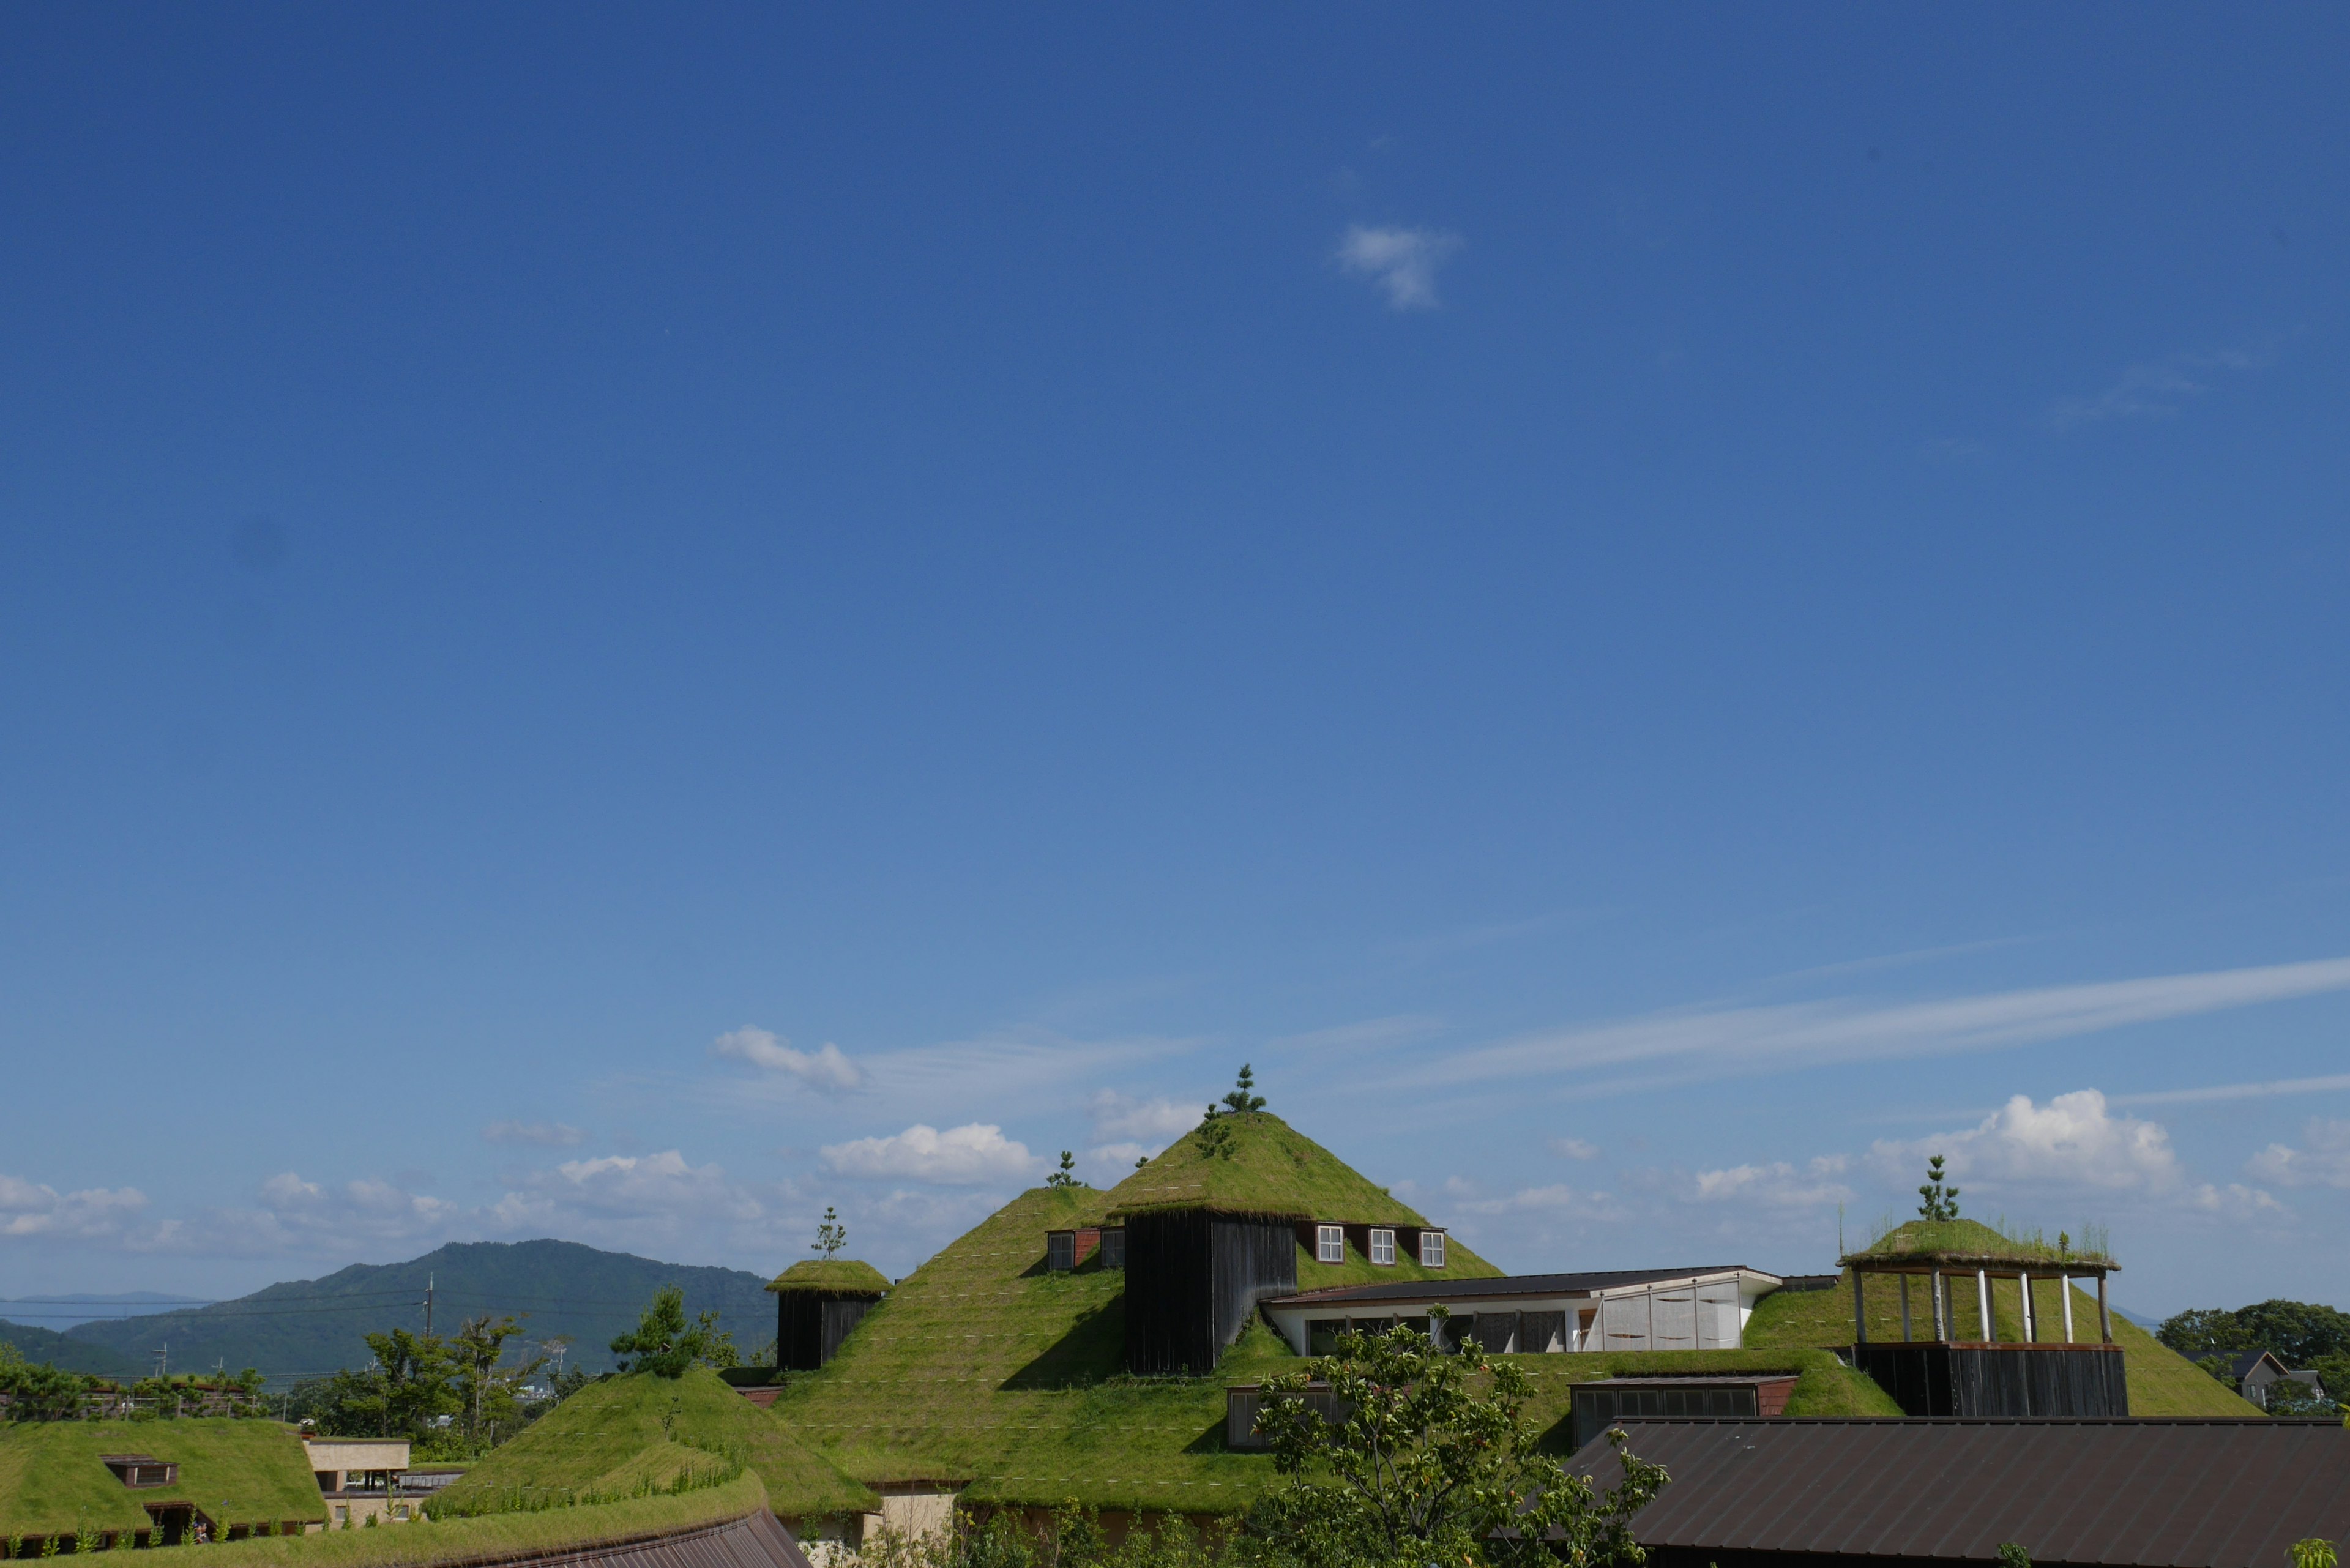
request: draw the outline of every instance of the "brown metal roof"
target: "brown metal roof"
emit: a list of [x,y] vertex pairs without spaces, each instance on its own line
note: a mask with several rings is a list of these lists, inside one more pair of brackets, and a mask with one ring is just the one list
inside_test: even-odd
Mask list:
[[764,1506],[746,1516],[715,1524],[556,1551],[458,1559],[447,1568],[813,1568],[794,1535]]
[[[1643,1546],[1990,1562],[2004,1542],[2019,1542],[2037,1563],[2136,1564],[2152,1568],[2279,1568],[2295,1540],[2350,1536],[2350,1431],[2335,1423],[2257,1419],[1817,1419],[1767,1421],[1715,1418],[1621,1421],[1631,1452],[1666,1467],[1672,1479],[1633,1524]],[[1621,1473],[1603,1438],[1577,1453],[1568,1469],[1611,1487]]]

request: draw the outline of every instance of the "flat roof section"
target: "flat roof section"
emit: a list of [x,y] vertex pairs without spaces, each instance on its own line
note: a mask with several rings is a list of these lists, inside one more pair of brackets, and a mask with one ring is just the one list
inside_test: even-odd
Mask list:
[[[1821,1418],[1793,1420],[1633,1418],[1619,1421],[1630,1452],[1668,1468],[1673,1480],[1631,1522],[1635,1538],[1665,1563],[1750,1552],[1840,1556],[1854,1566],[1892,1559],[1993,1562],[2002,1542],[2020,1543],[2037,1564],[2093,1563],[2164,1568],[2276,1568],[2296,1540],[2350,1536],[2350,1431],[2338,1423],[2248,1418]],[[1603,1440],[1575,1453],[1567,1468],[1606,1490],[1620,1479],[1620,1466]]]
[[1453,1300],[1592,1294],[1609,1290],[1669,1282],[1746,1273],[1776,1282],[1781,1277],[1743,1265],[1721,1265],[1711,1267],[1492,1277],[1453,1280],[1440,1279],[1330,1288],[1269,1300],[1264,1305],[1281,1307],[1428,1299]]

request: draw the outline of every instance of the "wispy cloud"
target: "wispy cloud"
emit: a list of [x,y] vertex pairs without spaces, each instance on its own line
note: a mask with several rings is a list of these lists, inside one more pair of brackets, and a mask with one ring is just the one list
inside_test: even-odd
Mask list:
[[1336,260],[1347,272],[1367,278],[1386,295],[1390,307],[1397,310],[1434,309],[1440,304],[1436,290],[1436,274],[1440,265],[1465,244],[1459,236],[1425,228],[1376,227],[1350,224],[1337,246]]
[[854,1089],[862,1084],[865,1075],[835,1044],[827,1042],[813,1054],[794,1049],[788,1042],[764,1029],[746,1026],[717,1036],[711,1049],[713,1055],[739,1059],[771,1072],[786,1075],[821,1091],[835,1092]]
[[2325,1092],[2350,1089],[2350,1073],[2302,1078],[2250,1082],[2115,1096],[2108,1098],[2116,1106],[2143,1106],[2194,1103]]
[[501,1144],[542,1147],[575,1147],[585,1141],[586,1134],[582,1129],[563,1123],[530,1122],[502,1120],[486,1125],[481,1131],[485,1141]]
[[1580,1160],[1588,1160],[1596,1158],[1601,1153],[1597,1147],[1579,1137],[1554,1137],[1546,1141],[1546,1146],[1551,1152],[1561,1157]]
[[1745,1201],[1778,1208],[1806,1208],[1849,1201],[1854,1195],[1852,1189],[1835,1179],[1849,1163],[1844,1156],[1828,1156],[1813,1158],[1802,1168],[1784,1161],[1752,1164],[1697,1172],[1690,1196],[1700,1202]]
[[1102,1139],[1149,1139],[1159,1145],[1200,1124],[1204,1107],[1182,1104],[1162,1096],[1142,1101],[1107,1088],[1097,1092],[1089,1105],[1096,1137]]
[[2268,350],[2225,349],[2210,353],[2176,356],[2163,360],[2145,362],[2126,368],[2107,387],[2095,395],[2060,399],[2048,409],[2044,421],[2052,430],[2064,431],[2110,420],[2177,417],[2189,400],[2212,390],[2215,372],[2243,372],[2264,368],[2274,360]]
[[1675,1011],[1614,1023],[1538,1033],[1466,1052],[1395,1075],[1391,1085],[1414,1086],[1507,1078],[1593,1075],[1635,1066],[1671,1066],[1679,1072],[1586,1083],[1585,1093],[1615,1093],[1670,1083],[1690,1073],[1764,1073],[1825,1064],[1988,1050],[2087,1034],[2118,1027],[2350,989],[2350,958],[2319,961],[2037,989],[1904,1003],[1871,1004],[1851,1000]]
[[1322,1051],[1335,1049],[1357,1051],[1382,1049],[1426,1041],[1441,1033],[1444,1026],[1441,1019],[1421,1014],[1398,1014],[1278,1037],[1267,1043],[1270,1048],[1280,1050]]

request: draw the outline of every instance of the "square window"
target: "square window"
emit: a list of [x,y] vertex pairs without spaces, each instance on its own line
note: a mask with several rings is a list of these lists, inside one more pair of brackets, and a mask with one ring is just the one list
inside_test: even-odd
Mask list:
[[1444,1231],[1423,1231],[1419,1237],[1419,1261],[1424,1268],[1443,1268],[1446,1262],[1446,1239]]
[[1317,1226],[1317,1240],[1316,1261],[1325,1263],[1343,1263],[1345,1257],[1345,1242],[1342,1226],[1326,1224]]
[[1392,1266],[1396,1261],[1395,1234],[1391,1229],[1374,1229],[1369,1232],[1370,1260],[1376,1265]]
[[1075,1266],[1076,1238],[1073,1232],[1049,1232],[1048,1237],[1047,1265],[1049,1271],[1066,1272],[1073,1270]]

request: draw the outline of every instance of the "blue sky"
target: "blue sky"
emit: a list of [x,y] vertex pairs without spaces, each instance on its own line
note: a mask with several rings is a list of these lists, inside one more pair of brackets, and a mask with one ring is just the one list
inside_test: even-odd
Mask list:
[[2344,804],[2350,128],[2340,10],[2172,8],[1110,11],[16,6],[0,26],[0,1290],[235,1291],[465,1238],[555,1234],[686,1262],[780,1268],[837,1203],[861,1253],[900,1273],[1072,1149],[1106,1182],[1253,1063],[1274,1109],[1513,1269],[1732,1261],[1814,1271],[1950,1155],[1970,1213],[2111,1233],[2135,1309],[2350,1295],[2350,828]]

